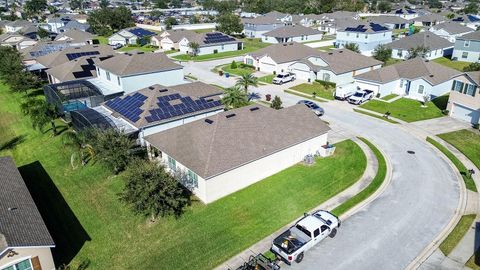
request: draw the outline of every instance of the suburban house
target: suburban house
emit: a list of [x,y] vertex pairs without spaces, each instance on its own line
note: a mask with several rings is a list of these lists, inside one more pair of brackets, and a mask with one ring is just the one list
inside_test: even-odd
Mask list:
[[391,94],[397,94],[409,98],[419,100],[424,100],[425,95],[432,98],[447,94],[450,90],[454,79],[462,74],[461,72],[431,61],[419,58],[415,58],[375,70],[355,76],[355,86],[359,89],[365,89],[370,90],[381,97]]
[[329,126],[304,105],[297,105],[278,110],[258,105],[251,105],[245,107],[216,114],[212,116],[147,136],[145,140],[151,158],[160,162],[172,173],[183,176],[180,181],[188,188],[203,202],[207,204],[246,187],[302,161],[309,155],[324,155],[327,148]]
[[268,73],[274,73],[274,74],[288,71],[290,65],[294,63],[310,56],[315,56],[322,53],[318,50],[299,43],[293,42],[291,43],[287,43],[275,44],[247,54],[244,57],[244,63],[248,65],[254,66],[256,70]]
[[358,21],[354,19],[350,18],[341,18],[333,21],[329,21],[329,20],[323,22],[318,26],[318,30],[322,32],[326,35],[333,35],[337,33],[337,30],[345,28],[355,24],[359,22]]
[[62,33],[73,29],[82,31],[86,32],[89,31],[90,27],[90,25],[86,23],[82,23],[78,21],[74,20],[67,22],[65,25],[59,28],[58,27],[59,33]]
[[278,12],[274,11],[254,18],[242,18],[242,22],[244,26],[243,32],[247,38],[261,38],[264,33],[268,32],[280,27],[291,24],[292,16],[287,14],[285,14]]
[[89,44],[93,44],[93,40],[96,38],[92,34],[87,32],[75,29],[71,29],[57,35],[55,39],[55,41],[66,41],[79,42]]
[[327,52],[319,52],[318,54],[307,57],[290,65],[288,68],[289,71],[295,73],[298,79],[306,80],[309,81],[320,80],[334,83],[340,86],[353,83],[354,81],[353,76],[367,72],[381,67],[383,63],[370,57],[365,56],[345,49],[340,49]]
[[100,106],[77,111],[71,113],[72,125],[76,130],[80,130],[94,126],[101,128],[115,128],[127,134],[135,134],[143,146],[144,142],[144,137],[153,134],[203,118],[208,117],[220,112],[224,111],[224,106],[220,101],[220,97],[223,92],[220,88],[200,82],[194,82],[185,84],[167,87],[156,84],[120,97],[117,97],[104,103]]
[[19,50],[22,56],[22,62],[26,67],[28,71],[41,70],[45,67],[37,63],[37,58],[48,54],[62,50],[69,47],[77,47],[87,45],[84,43],[79,43],[68,41],[50,41],[46,42],[44,41],[40,41],[32,46],[27,47]]
[[49,83],[54,84],[76,80],[93,78],[97,76],[95,64],[111,57],[113,57],[113,53],[112,55],[97,55],[83,56],[45,70]]
[[415,26],[425,27],[429,27],[446,22],[447,20],[445,17],[439,14],[433,13],[424,15],[414,18],[413,21]]
[[358,22],[354,24],[349,26],[342,29],[337,30],[335,45],[338,48],[343,48],[346,44],[350,43],[354,43],[358,45],[360,52],[365,55],[370,56],[375,48],[376,47],[381,44],[386,44],[392,42],[392,30],[387,27],[383,25],[371,22]]
[[474,30],[461,24],[457,22],[449,21],[433,26],[428,30],[441,37],[446,39],[450,42],[454,43],[455,42],[457,37],[473,32]]
[[157,35],[151,38],[151,44],[165,50],[179,50],[179,42],[184,38],[191,39],[196,36],[199,35],[195,32],[190,30],[182,29],[178,29],[174,30],[168,30],[159,35]]
[[183,71],[183,66],[172,61],[163,53],[147,53],[140,52],[136,53],[115,54],[115,56],[95,64],[97,74],[97,78],[88,80],[99,88],[106,88],[114,92],[121,92],[128,94],[143,88],[156,84],[167,86],[177,85],[185,83]]
[[110,56],[116,54],[111,47],[107,45],[85,45],[87,46],[75,47],[70,47],[38,57],[36,60],[40,67],[41,65],[41,69],[47,69],[56,67],[60,65],[84,56]]
[[458,36],[455,42],[452,58],[454,60],[469,62],[480,62],[480,31],[476,31],[459,37]]
[[390,14],[400,17],[407,20],[411,20],[414,19],[420,15],[414,10],[412,9],[400,8],[402,9],[398,9],[391,12]]
[[11,157],[0,157],[0,255],[0,269],[5,270],[55,270],[51,249],[56,246],[29,191],[26,184]]
[[90,27],[89,25],[85,23],[81,23],[74,18],[73,16],[64,14],[59,17],[55,17],[55,16],[48,18],[47,19],[47,24],[42,25],[43,28],[50,31],[58,34],[66,31],[72,29],[76,29],[82,31],[87,31]]
[[38,42],[37,41],[22,35],[15,33],[6,33],[0,35],[0,45],[3,46],[7,46],[15,48],[18,50],[20,50],[34,45]]
[[445,39],[441,37],[436,35],[429,31],[423,31],[394,41],[388,45],[392,50],[392,58],[397,59],[407,59],[409,56],[408,50],[422,46],[429,48],[425,58],[431,60],[442,57],[452,55],[453,49],[454,44]]
[[199,33],[194,36],[182,38],[178,43],[180,52],[187,54],[193,53],[190,44],[195,43],[199,45],[196,55],[202,55],[219,53],[232,51],[243,50],[243,42],[240,41],[228,35],[224,34],[220,32],[208,32],[206,33]]
[[480,71],[475,72],[466,72],[464,76],[457,77],[453,82],[450,93],[447,108],[451,117],[474,124],[480,124],[480,94],[479,90],[480,82]]
[[375,23],[383,25],[387,27],[392,30],[395,29],[404,29],[408,27],[409,21],[398,16],[381,15],[377,16],[368,17],[367,20]]
[[300,42],[321,41],[323,34],[319,30],[307,27],[300,25],[286,25],[288,26],[281,27],[265,33],[263,35],[262,41],[266,43],[279,43],[296,42]]
[[480,18],[475,15],[465,14],[464,15],[456,16],[456,17],[452,19],[452,21],[457,22],[470,28],[474,30],[478,30],[477,29],[480,25]]
[[17,32],[29,26],[31,26],[34,24],[30,22],[25,20],[17,20],[7,23],[5,26],[6,32],[9,33]]
[[145,29],[141,28],[137,28],[133,27],[135,28],[129,28],[121,30],[108,38],[108,44],[111,45],[121,44],[122,45],[126,45],[130,44],[133,45],[137,44],[137,42],[141,44],[145,44],[145,38],[151,37],[155,35],[155,33]]
[[301,25],[307,27],[311,27],[320,23],[321,21],[322,23],[322,19],[321,15],[313,14],[306,14],[304,15],[292,15],[292,23],[296,25]]

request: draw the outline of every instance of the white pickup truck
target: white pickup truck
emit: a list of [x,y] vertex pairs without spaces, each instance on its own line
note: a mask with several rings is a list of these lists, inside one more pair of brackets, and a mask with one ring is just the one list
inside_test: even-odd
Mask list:
[[296,79],[296,75],[293,73],[281,73],[277,75],[273,78],[272,83],[275,84],[282,84],[293,81]]
[[305,252],[328,236],[334,237],[337,229],[341,223],[339,219],[328,211],[319,210],[312,214],[307,214],[289,229],[276,238],[274,239],[271,250],[278,257],[289,265],[294,261],[299,264],[303,259]]
[[347,98],[347,101],[351,104],[359,105],[373,98],[374,92],[370,90],[358,90],[351,96]]

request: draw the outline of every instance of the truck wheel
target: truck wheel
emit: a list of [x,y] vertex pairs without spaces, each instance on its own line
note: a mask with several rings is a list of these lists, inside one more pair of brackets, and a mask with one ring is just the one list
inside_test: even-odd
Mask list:
[[303,252],[301,253],[296,257],[295,261],[296,263],[300,263],[303,259],[304,257],[304,253]]
[[334,228],[329,235],[329,237],[334,238],[335,237],[337,233],[337,229],[335,228]]

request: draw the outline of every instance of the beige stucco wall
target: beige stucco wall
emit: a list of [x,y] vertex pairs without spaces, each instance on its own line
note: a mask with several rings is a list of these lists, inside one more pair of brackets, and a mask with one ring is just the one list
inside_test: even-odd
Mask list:
[[36,248],[14,248],[10,250],[19,254],[11,257],[7,257],[8,250],[4,255],[0,257],[0,269],[2,269],[13,264],[17,263],[26,259],[30,259],[34,257],[38,256],[42,269],[43,270],[55,270],[55,267],[50,247],[40,247]]
[[[479,109],[480,107],[480,93],[478,88],[477,87],[477,92],[474,97],[454,91],[450,91],[449,102],[448,100],[447,108],[451,113],[452,111],[452,107],[454,103],[464,105],[462,106],[468,107],[472,109]],[[455,80],[463,82],[473,84],[464,76],[460,76],[456,78],[455,79]]]

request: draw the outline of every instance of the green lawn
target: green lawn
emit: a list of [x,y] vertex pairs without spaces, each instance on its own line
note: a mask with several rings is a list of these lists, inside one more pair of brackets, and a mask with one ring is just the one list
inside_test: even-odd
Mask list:
[[332,45],[329,46],[319,47],[316,49],[323,51],[327,51],[335,49],[336,48]]
[[258,78],[259,82],[270,84],[272,83],[273,79],[276,76],[272,74],[268,74],[270,75],[266,75]]
[[108,37],[102,36],[98,36],[94,37],[99,41],[100,44],[104,44],[104,45],[108,44]]
[[466,266],[474,270],[480,270],[480,249],[477,249],[477,250],[472,256],[466,263],[465,266]]
[[463,68],[469,65],[471,63],[459,61],[453,61],[450,59],[445,57],[441,57],[433,60],[435,62],[451,68],[456,69],[460,71],[463,71]]
[[313,93],[316,93],[316,96],[319,97],[330,100],[334,99],[333,93],[336,89],[333,87],[327,88],[321,84],[316,82],[310,84],[308,83],[304,83],[290,88],[293,90],[295,90],[303,93],[308,94],[313,96]]
[[144,52],[152,52],[158,49],[158,48],[151,47],[147,45],[145,46],[125,46],[119,49],[118,51],[124,52],[128,52],[134,50],[136,50]]
[[146,218],[133,215],[117,198],[123,186],[122,175],[113,177],[99,164],[91,164],[82,169],[72,170],[69,163],[70,152],[61,146],[61,137],[51,137],[50,133],[43,134],[32,130],[29,120],[20,113],[19,104],[22,98],[21,94],[12,94],[4,85],[0,85],[0,137],[6,142],[18,137],[25,138],[15,147],[2,150],[0,155],[13,155],[27,183],[34,187],[34,197],[39,196],[44,200],[39,206],[49,226],[57,244],[56,252],[57,264],[72,260],[74,266],[87,259],[91,261],[89,269],[133,269],[139,267],[153,269],[210,269],[275,231],[354,183],[361,177],[366,166],[366,159],[360,148],[351,141],[338,142],[335,156],[317,160],[313,166],[295,165],[256,184],[206,206],[196,201],[181,218],[162,218],[152,225]]
[[227,72],[234,75],[240,76],[246,73],[251,73],[255,72],[255,71],[254,67],[249,66],[245,65],[241,62],[236,62],[237,64],[237,68],[233,69],[231,67],[231,63],[221,66],[221,70],[222,70],[225,72]]
[[190,55],[183,54],[175,56],[173,56],[174,59],[182,61],[191,61],[189,60],[198,61],[206,61],[210,60],[226,58],[243,55],[271,45],[271,44],[261,42],[261,39],[250,39],[244,38],[246,39],[240,39],[244,42],[244,46],[243,50],[232,51],[228,52],[223,52],[215,54],[200,55],[194,57]]
[[168,55],[169,54],[175,53],[179,51],[176,50],[168,50],[163,52]]
[[437,98],[427,103],[427,107],[422,107],[420,102],[412,99],[402,98],[390,103],[385,102],[376,100],[372,100],[360,106],[362,108],[378,112],[383,114],[387,111],[391,113],[391,116],[402,120],[408,122],[412,122],[421,120],[425,120],[444,116],[442,112],[446,107],[448,100],[448,95]]
[[460,220],[453,230],[448,236],[440,245],[440,249],[447,257],[456,246],[461,240],[472,224],[476,217],[476,216],[477,215],[474,214],[470,215],[466,215],[462,216]]
[[381,98],[382,100],[386,100],[387,101],[394,98],[398,96],[397,94],[390,94],[388,95],[387,95]]
[[449,143],[455,147],[466,156],[474,163],[477,168],[480,168],[480,134],[476,131],[464,130],[454,131],[455,132],[445,133],[437,136],[441,138]]
[[449,158],[451,161],[455,166],[459,172],[461,174],[467,189],[471,190],[472,191],[477,192],[477,189],[475,183],[473,179],[467,175],[467,169],[459,159],[445,147],[436,141],[429,137],[427,137],[427,141],[433,145]]
[[384,121],[394,124],[398,124],[398,122],[393,120],[389,118],[383,117],[379,115],[373,114],[375,113],[370,113],[362,110],[354,109],[353,110],[353,111],[372,117],[383,120]]
[[400,62],[403,60],[391,58],[387,60],[383,65],[384,67],[387,66],[395,64]]

